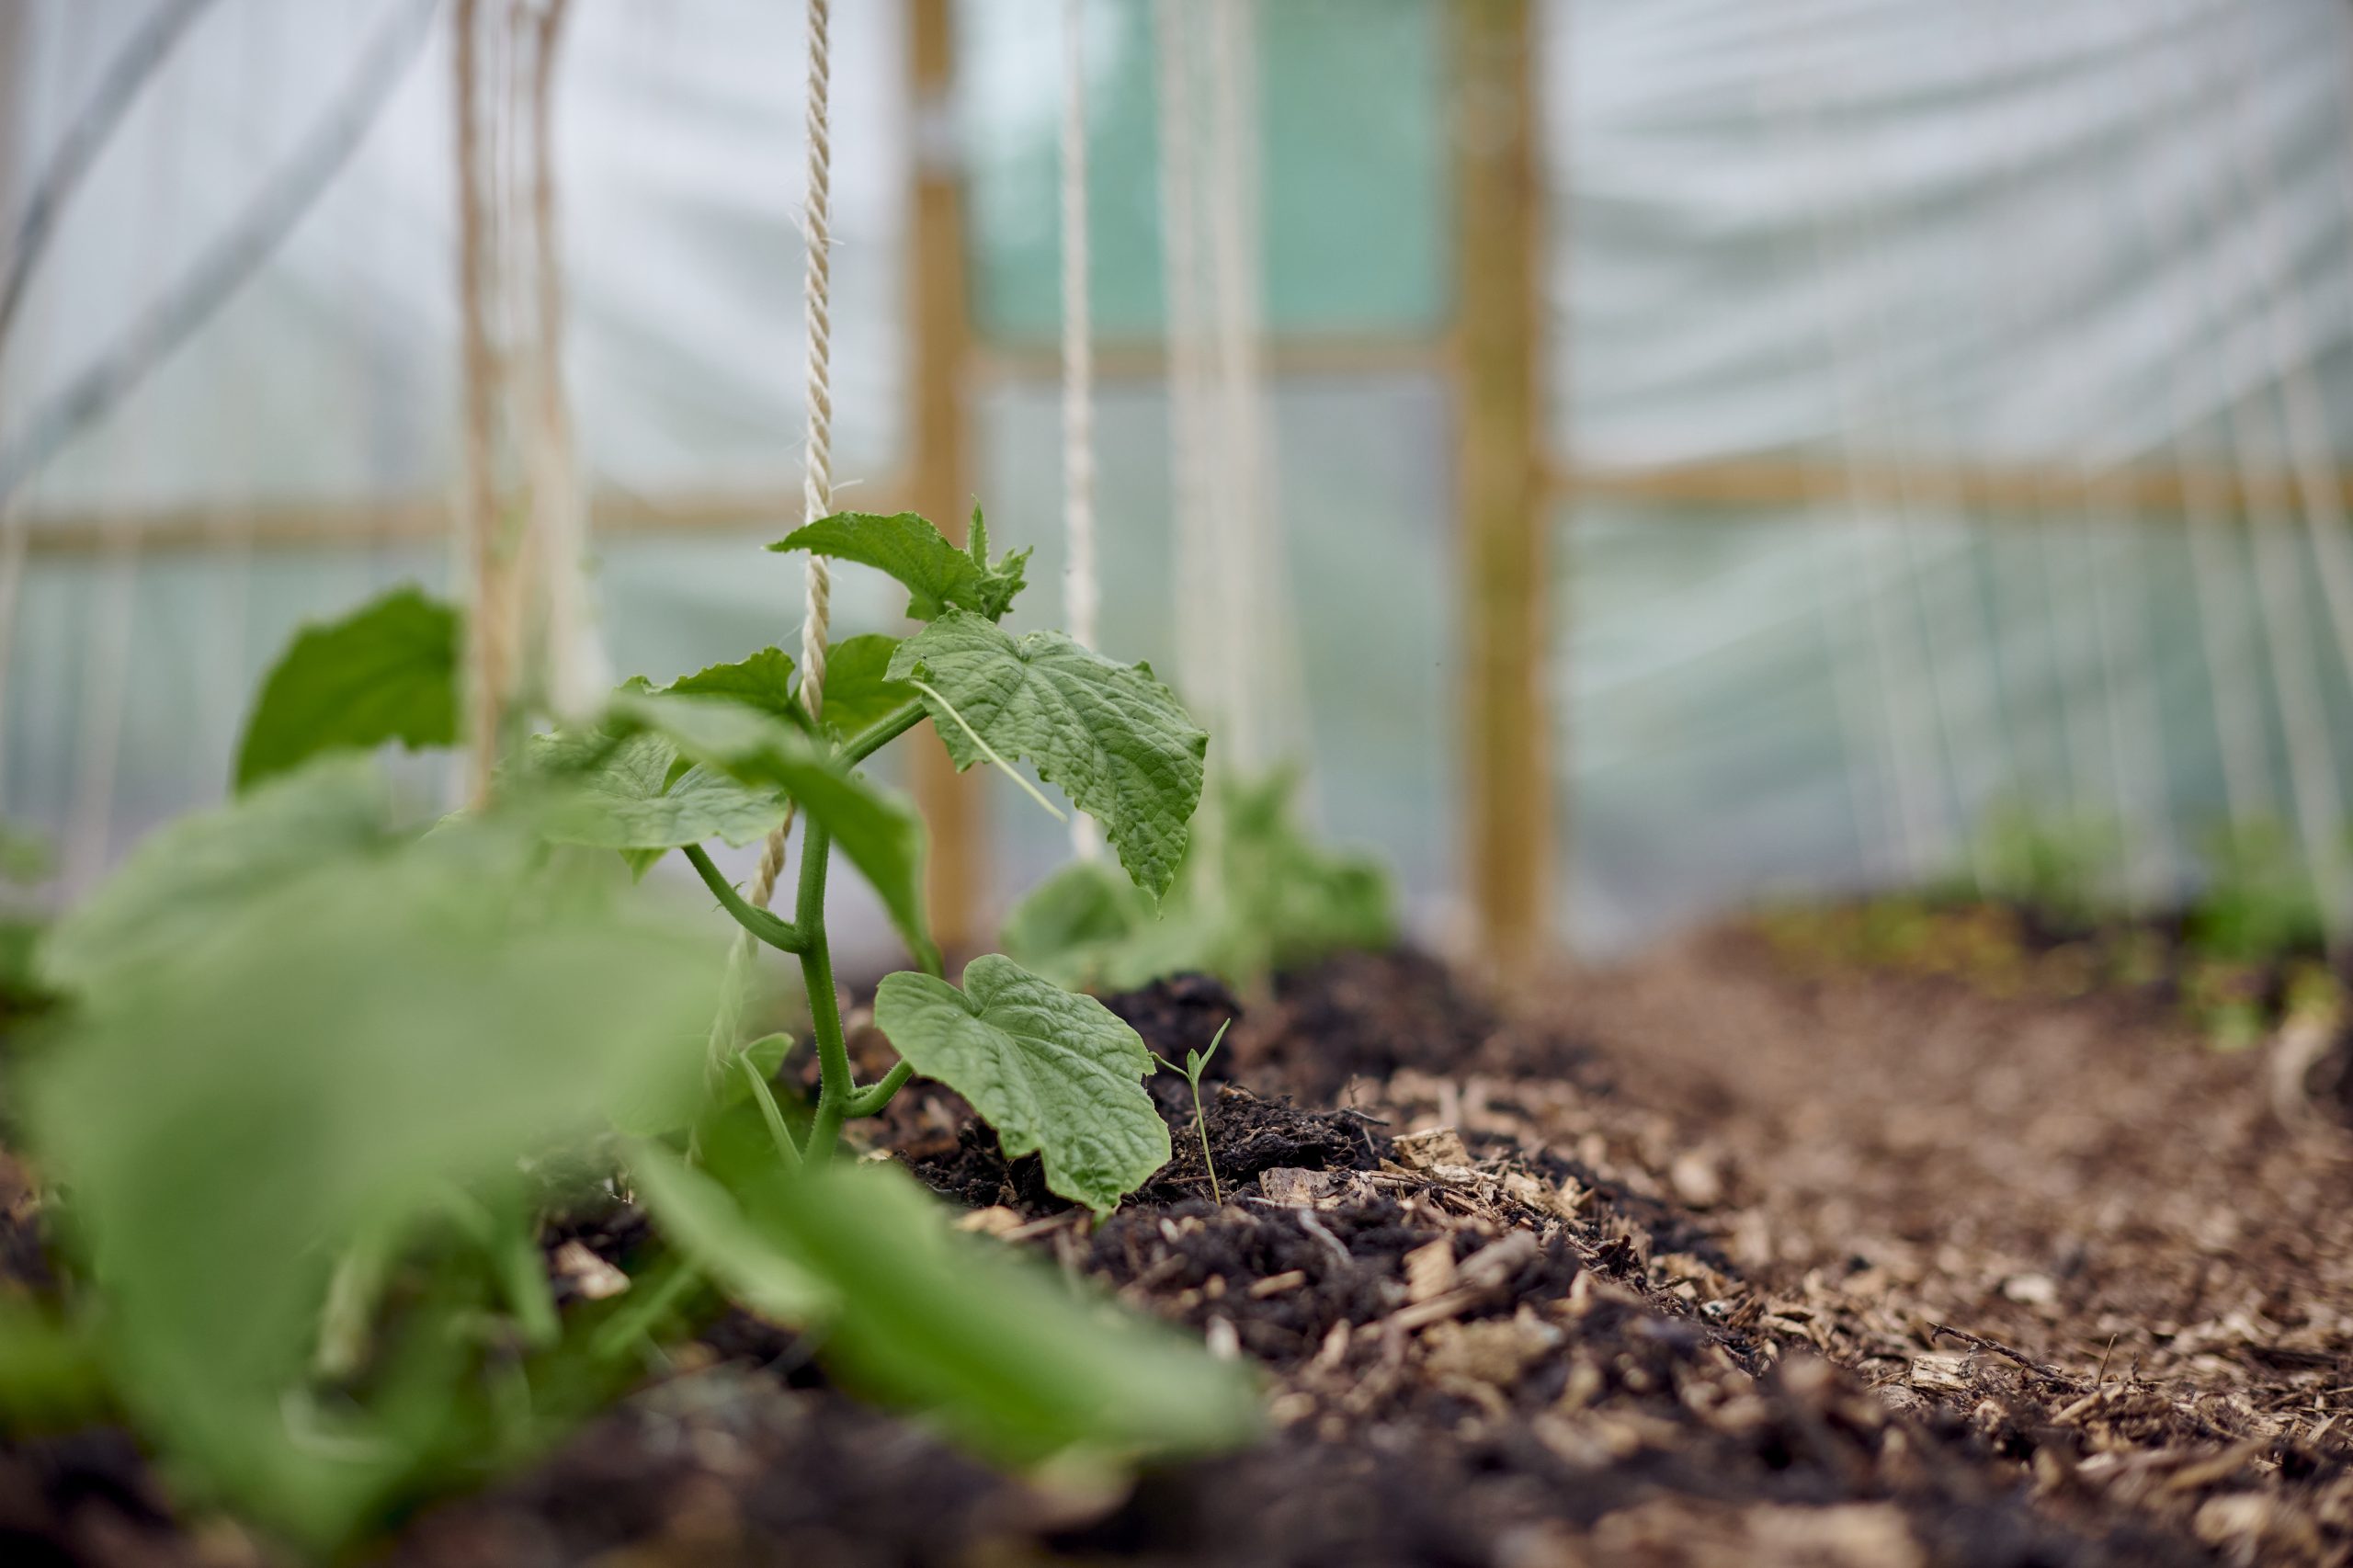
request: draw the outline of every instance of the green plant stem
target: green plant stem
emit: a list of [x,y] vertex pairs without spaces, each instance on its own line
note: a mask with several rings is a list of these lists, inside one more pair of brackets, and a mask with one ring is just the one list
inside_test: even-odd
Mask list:
[[896,1093],[915,1074],[912,1064],[903,1060],[892,1066],[881,1079],[853,1095],[847,1108],[847,1117],[854,1119],[874,1116],[885,1108]]
[[1206,1121],[1199,1089],[1199,1079],[1197,1074],[1188,1078],[1196,1111],[1197,1132],[1199,1140],[1206,1171],[1211,1183],[1213,1201],[1218,1207],[1222,1208],[1222,1192],[1215,1170],[1206,1127]]
[[831,845],[829,831],[812,819],[805,824],[795,919],[806,943],[800,956],[821,1069],[821,1086],[817,1110],[802,1153],[809,1161],[823,1161],[832,1154],[856,1084],[847,1055],[824,921],[825,893]]
[[[859,1091],[848,1059],[824,925],[824,903],[831,849],[831,834],[816,821],[805,820],[794,920],[790,924],[801,961],[821,1072],[820,1091],[814,1117],[800,1153],[805,1162],[817,1163],[831,1157],[847,1118],[878,1111],[913,1072],[903,1063],[868,1091]],[[920,722],[927,711],[921,700],[909,700],[864,729],[844,744],[842,756],[853,766]],[[926,973],[941,973],[942,959],[936,946],[926,942],[916,957]]]
[[799,955],[806,953],[808,939],[802,928],[751,903],[735,892],[699,844],[683,846],[685,856],[725,910],[746,930],[759,939],[784,951]]
[[845,744],[843,755],[847,763],[854,765],[914,727],[926,716],[927,710],[920,699],[911,699],[870,725]]
[[783,1164],[789,1171],[798,1172],[802,1165],[801,1153],[792,1137],[770,1087],[748,1056],[738,1056],[737,1062],[749,1085],[752,1096],[758,1107]]

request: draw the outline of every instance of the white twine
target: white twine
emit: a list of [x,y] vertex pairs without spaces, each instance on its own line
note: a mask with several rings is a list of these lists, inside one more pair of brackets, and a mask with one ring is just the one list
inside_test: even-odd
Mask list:
[[[829,0],[808,0],[805,198],[802,215],[806,338],[806,448],[804,459],[803,521],[814,521],[831,511],[830,267]],[[804,558],[805,610],[801,640],[801,699],[813,720],[821,709],[830,610],[830,576],[823,558],[811,551]],[[744,975],[754,946],[749,932],[739,930],[733,945],[720,1007],[708,1043],[714,1066],[735,1045],[745,997]],[[783,821],[767,836],[747,896],[756,907],[767,908],[772,901],[795,814],[790,808]]]
[[1199,245],[1192,49],[1188,24],[1188,0],[1157,0],[1154,10],[1162,252],[1166,301],[1171,505],[1176,582],[1178,684],[1196,703],[1211,695],[1216,631],[1211,606],[1215,587],[1203,529],[1207,367],[1203,351]]
[[1198,613],[1194,625],[1180,627],[1180,675],[1187,697],[1217,729],[1222,763],[1247,771],[1264,768],[1304,733],[1304,704],[1283,551],[1273,524],[1276,481],[1263,350],[1256,6],[1253,0],[1213,0],[1207,6],[1165,0],[1161,14],[1164,207],[1170,288],[1171,369],[1180,580]]
[[[454,16],[457,182],[460,199],[460,281],[464,397],[463,483],[460,508],[472,594],[467,622],[469,646],[465,765],[468,803],[479,808],[489,800],[505,706],[511,687],[517,648],[511,573],[500,538],[495,471],[497,404],[507,379],[494,319],[501,290],[500,118],[484,114],[485,84],[496,80],[501,55],[485,62],[479,0],[460,0]],[[504,40],[505,28],[487,28],[492,51]]]
[[563,369],[564,294],[555,186],[552,106],[555,69],[570,0],[544,0],[529,19],[532,31],[529,142],[533,281],[531,315],[536,335],[532,472],[533,527],[537,540],[547,701],[560,716],[574,720],[592,712],[610,678],[595,630],[587,560],[586,518]]
[[[1097,561],[1096,479],[1087,184],[1085,26],[1086,0],[1064,0],[1063,99],[1061,132],[1062,340],[1064,506],[1066,550],[1064,598],[1069,634],[1081,644],[1094,647],[1097,638],[1100,595]],[[1085,812],[1074,812],[1069,825],[1074,852],[1086,859],[1099,856],[1102,842],[1095,821]]]
[[[831,512],[830,272],[829,0],[808,0],[805,194],[803,212],[806,353],[803,521],[813,521]],[[801,699],[813,720],[821,710],[830,610],[830,574],[824,558],[811,551],[804,556],[805,609],[801,640]],[[790,814],[767,836],[749,893],[754,905],[766,909],[771,901],[794,817]],[[738,936],[738,952],[747,949],[748,933]]]

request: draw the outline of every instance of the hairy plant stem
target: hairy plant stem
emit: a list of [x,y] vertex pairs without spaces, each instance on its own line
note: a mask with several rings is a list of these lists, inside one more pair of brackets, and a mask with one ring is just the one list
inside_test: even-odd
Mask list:
[[687,845],[682,852],[725,910],[754,937],[784,951],[798,955],[806,951],[806,938],[801,927],[756,906],[741,897],[699,845]]
[[821,1068],[821,1090],[815,1116],[803,1150],[805,1159],[820,1162],[831,1155],[856,1087],[845,1041],[824,924],[824,903],[831,844],[829,832],[818,822],[807,820],[804,827],[795,921],[805,942],[800,957]]
[[915,1073],[912,1064],[903,1060],[892,1067],[881,1079],[855,1094],[850,1101],[847,1115],[853,1119],[878,1115]]
[[920,699],[910,699],[875,722],[845,743],[843,755],[846,761],[853,765],[865,759],[881,747],[915,727],[926,716],[926,710]]
[[[860,1090],[848,1058],[824,923],[824,903],[831,849],[831,834],[820,824],[805,817],[794,918],[790,924],[767,917],[790,934],[794,946],[786,946],[747,921],[747,928],[800,957],[822,1079],[814,1118],[799,1153],[805,1163],[821,1163],[834,1153],[845,1119],[879,1113],[914,1072],[904,1061],[875,1084]],[[920,722],[927,712],[921,700],[909,700],[845,742],[841,756],[853,766]],[[753,907],[736,896],[698,847],[688,851],[707,883],[733,914]],[[939,975],[943,964],[937,947],[926,942],[916,956],[927,974]]]

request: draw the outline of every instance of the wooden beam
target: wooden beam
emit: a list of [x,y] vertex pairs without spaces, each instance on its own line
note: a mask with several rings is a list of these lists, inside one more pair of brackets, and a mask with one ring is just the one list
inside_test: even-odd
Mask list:
[[[96,556],[131,541],[142,557],[238,550],[326,551],[446,540],[452,523],[452,506],[445,495],[416,494],[375,500],[224,502],[125,508],[51,507],[19,515],[28,554],[48,557]],[[2139,519],[2188,514],[2188,496],[2203,485],[2233,521],[2296,506],[2295,477],[2284,470],[2242,473],[2229,465],[2124,468],[2087,486],[2080,469],[1947,465],[1942,493],[1955,495],[1974,517],[2027,526],[2056,511],[2077,512],[2094,501]],[[1857,493],[1869,500],[1898,501],[1900,483],[1920,484],[1921,465],[1887,461],[1834,465],[1803,459],[1722,459],[1643,469],[1603,469],[1549,464],[1543,481],[1554,499],[1620,499],[1704,510],[1819,505],[1822,495]],[[642,494],[608,487],[589,502],[600,539],[710,534],[767,527],[782,532],[798,522],[801,501],[797,487]],[[896,474],[871,483],[874,506],[938,506],[943,525],[958,528],[959,494],[932,479],[929,502],[917,502],[918,477]],[[2348,508],[2353,508],[2353,471],[2335,476]]]
[[[1293,335],[1270,338],[1263,350],[1270,376],[1339,379],[1414,373],[1442,374],[1452,366],[1448,339],[1434,334],[1373,334]],[[1060,378],[1061,362],[1058,346],[1041,342],[991,342],[976,349],[975,369],[983,377],[1010,381],[1047,381]],[[1098,339],[1094,352],[1097,380],[1164,382],[1168,375],[1168,356],[1163,340]]]
[[[915,132],[908,263],[911,292],[910,437],[913,467],[908,493],[915,508],[932,519],[952,540],[964,541],[969,507],[966,407],[972,338],[965,289],[965,241],[961,177],[952,145],[954,61],[951,0],[910,0],[908,21],[909,92]],[[926,892],[935,937],[949,955],[973,952],[988,938],[981,925],[985,874],[985,802],[981,773],[958,776],[936,735],[925,725],[912,738],[915,792],[930,834]]]
[[[131,540],[142,556],[252,549],[328,551],[447,540],[454,522],[453,506],[446,496],[414,495],[382,500],[215,503],[165,507],[51,509],[26,514],[14,525],[23,528],[30,554],[66,557],[101,554]],[[779,536],[798,522],[802,503],[796,488],[680,492],[654,497],[609,488],[591,497],[590,510],[597,536],[610,539],[774,528]],[[896,478],[877,486],[884,494],[904,493],[907,481]],[[522,498],[510,494],[498,504],[511,510]]]
[[1459,442],[1468,871],[1483,957],[1506,971],[1522,967],[1551,944],[1556,831],[1547,677],[1551,646],[1548,489],[1540,428],[1543,320],[1540,292],[1542,234],[1532,0],[1455,0],[1453,130],[1458,157],[1457,267]]
[[[1546,476],[1552,491],[1563,497],[1626,499],[1711,508],[1816,505],[1824,494],[1898,504],[1907,493],[1947,495],[1973,517],[2033,522],[2052,512],[2121,511],[2132,516],[2188,515],[2191,496],[2218,498],[2233,517],[2291,511],[2299,505],[2295,476],[2285,470],[2243,472],[2230,464],[2127,466],[2087,477],[2077,464],[1989,466],[1937,460],[1906,462],[1893,457],[1848,462],[1799,457],[1726,458],[1640,469],[1584,468],[1556,462]],[[2353,472],[2338,471],[2333,480],[2348,507],[2353,507]]]

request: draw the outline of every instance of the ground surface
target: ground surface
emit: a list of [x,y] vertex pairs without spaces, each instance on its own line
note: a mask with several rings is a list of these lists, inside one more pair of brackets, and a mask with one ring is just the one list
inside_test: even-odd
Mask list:
[[[1181,1084],[1164,1084],[1178,1158],[1140,1198],[1092,1233],[931,1089],[903,1095],[881,1139],[984,1229],[1050,1254],[1267,1369],[1271,1434],[1259,1449],[1114,1485],[1061,1475],[1012,1482],[826,1390],[787,1335],[739,1318],[534,1472],[418,1520],[391,1553],[404,1564],[1097,1562],[1548,1565],[2344,1563],[2353,1549],[2352,1138],[2274,1074],[2268,1052],[2218,1056],[2145,1001],[1994,998],[1956,981],[1794,970],[1754,937],[1731,933],[1608,973],[1556,976],[1496,1017],[1415,959],[1346,960],[1293,984],[1236,1026],[1209,1120],[1225,1203],[1211,1204]],[[178,1527],[125,1443],[103,1435],[0,1455],[0,1521],[28,1562],[227,1562],[252,1556],[233,1529]],[[1190,981],[1119,1004],[1164,1055],[1205,1042],[1230,1004],[1212,985]]]

